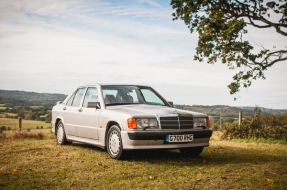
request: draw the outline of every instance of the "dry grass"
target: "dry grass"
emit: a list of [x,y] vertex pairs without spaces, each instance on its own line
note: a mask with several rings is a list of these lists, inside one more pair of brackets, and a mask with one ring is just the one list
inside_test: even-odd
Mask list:
[[38,130],[11,130],[9,131],[5,131],[0,133],[0,140],[9,140],[26,139],[40,139],[38,140],[44,139],[44,133]]
[[7,137],[13,140],[18,139],[28,139],[26,138],[30,139],[33,138],[38,139],[42,139],[44,138],[44,134],[42,132],[26,130],[16,130],[15,132],[11,132],[13,133],[9,136]]
[[2,133],[1,131],[0,134],[0,140],[5,139],[6,138],[6,134]]
[[287,145],[281,144],[252,143],[212,140],[210,147],[206,148],[200,157],[194,158],[182,156],[178,151],[135,151],[130,153],[126,160],[122,161],[113,160],[109,158],[106,152],[96,147],[75,143],[71,146],[58,146],[55,142],[54,135],[47,130],[43,130],[45,133],[45,138],[41,140],[37,139],[27,139],[5,140],[1,141],[0,152],[0,188],[7,189],[237,189],[270,189],[283,190],[287,189]]

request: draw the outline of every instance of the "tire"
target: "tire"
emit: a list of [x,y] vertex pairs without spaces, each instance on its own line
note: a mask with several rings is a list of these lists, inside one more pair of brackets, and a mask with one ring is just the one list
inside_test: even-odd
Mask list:
[[185,155],[187,156],[196,157],[200,155],[204,148],[205,147],[193,147],[189,148],[184,148],[180,149],[180,152]]
[[72,143],[68,141],[66,137],[64,126],[62,122],[60,120],[57,125],[56,136],[56,141],[58,145],[68,145]]
[[117,125],[113,125],[109,130],[107,134],[106,142],[107,150],[108,153],[111,158],[116,159],[118,160],[123,158],[124,154],[124,152],[122,144],[122,140],[120,130],[118,126]]

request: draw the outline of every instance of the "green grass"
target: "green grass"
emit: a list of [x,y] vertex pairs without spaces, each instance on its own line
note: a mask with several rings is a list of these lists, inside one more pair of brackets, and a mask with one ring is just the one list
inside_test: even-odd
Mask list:
[[6,110],[8,108],[6,107],[0,106],[0,110]]
[[1,112],[3,113],[0,113],[1,118],[5,118],[6,116],[7,115],[11,117],[15,117],[18,115],[14,113],[5,112]]
[[37,110],[43,108],[43,106],[30,106],[31,109]]
[[283,144],[252,143],[228,141],[212,140],[210,147],[205,149],[201,156],[196,158],[186,157],[182,155],[177,151],[140,151],[130,152],[126,160],[120,161],[110,159],[105,151],[95,147],[78,143],[68,146],[59,146],[55,144],[54,135],[50,133],[48,129],[36,131],[43,131],[45,135],[43,140],[32,139],[6,140],[1,140],[0,153],[0,188],[7,189],[240,189],[271,189],[282,190],[287,188],[287,145]]
[[[26,120],[22,120],[22,128],[25,129],[34,129],[38,126],[43,126],[45,128],[50,128],[50,123],[46,123],[43,121]],[[0,126],[4,126],[9,127],[12,129],[17,129],[19,128],[18,119],[2,118],[0,118]]]

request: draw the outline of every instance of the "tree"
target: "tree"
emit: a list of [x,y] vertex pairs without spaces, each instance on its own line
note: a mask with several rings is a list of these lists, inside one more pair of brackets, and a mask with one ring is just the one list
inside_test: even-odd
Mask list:
[[230,90],[230,94],[235,94],[243,87],[247,88],[251,85],[253,80],[261,78],[265,79],[264,72],[276,63],[287,60],[287,49],[277,49],[275,43],[271,49],[261,46],[255,49],[244,37],[247,32],[249,26],[255,27],[261,29],[272,28],[280,35],[287,37],[287,0],[268,1],[260,0],[171,0],[171,7],[176,10],[173,14],[173,20],[182,19],[188,27],[192,34],[195,30],[199,36],[196,52],[194,59],[201,62],[207,59],[207,63],[213,64],[219,61],[225,64],[231,69],[237,68],[238,72],[233,76],[233,80],[228,86]]

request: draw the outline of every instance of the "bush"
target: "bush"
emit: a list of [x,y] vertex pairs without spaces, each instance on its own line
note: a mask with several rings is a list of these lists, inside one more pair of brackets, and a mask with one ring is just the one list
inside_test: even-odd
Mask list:
[[245,118],[240,126],[239,127],[237,123],[232,123],[224,127],[224,132],[222,136],[223,139],[231,139],[235,138],[244,139],[259,139],[261,138],[266,139],[283,140],[287,140],[287,114],[274,115],[270,115],[266,114],[265,115],[257,114],[252,118]]
[[6,126],[2,126],[1,125],[0,130],[3,131],[7,130],[7,127]]

